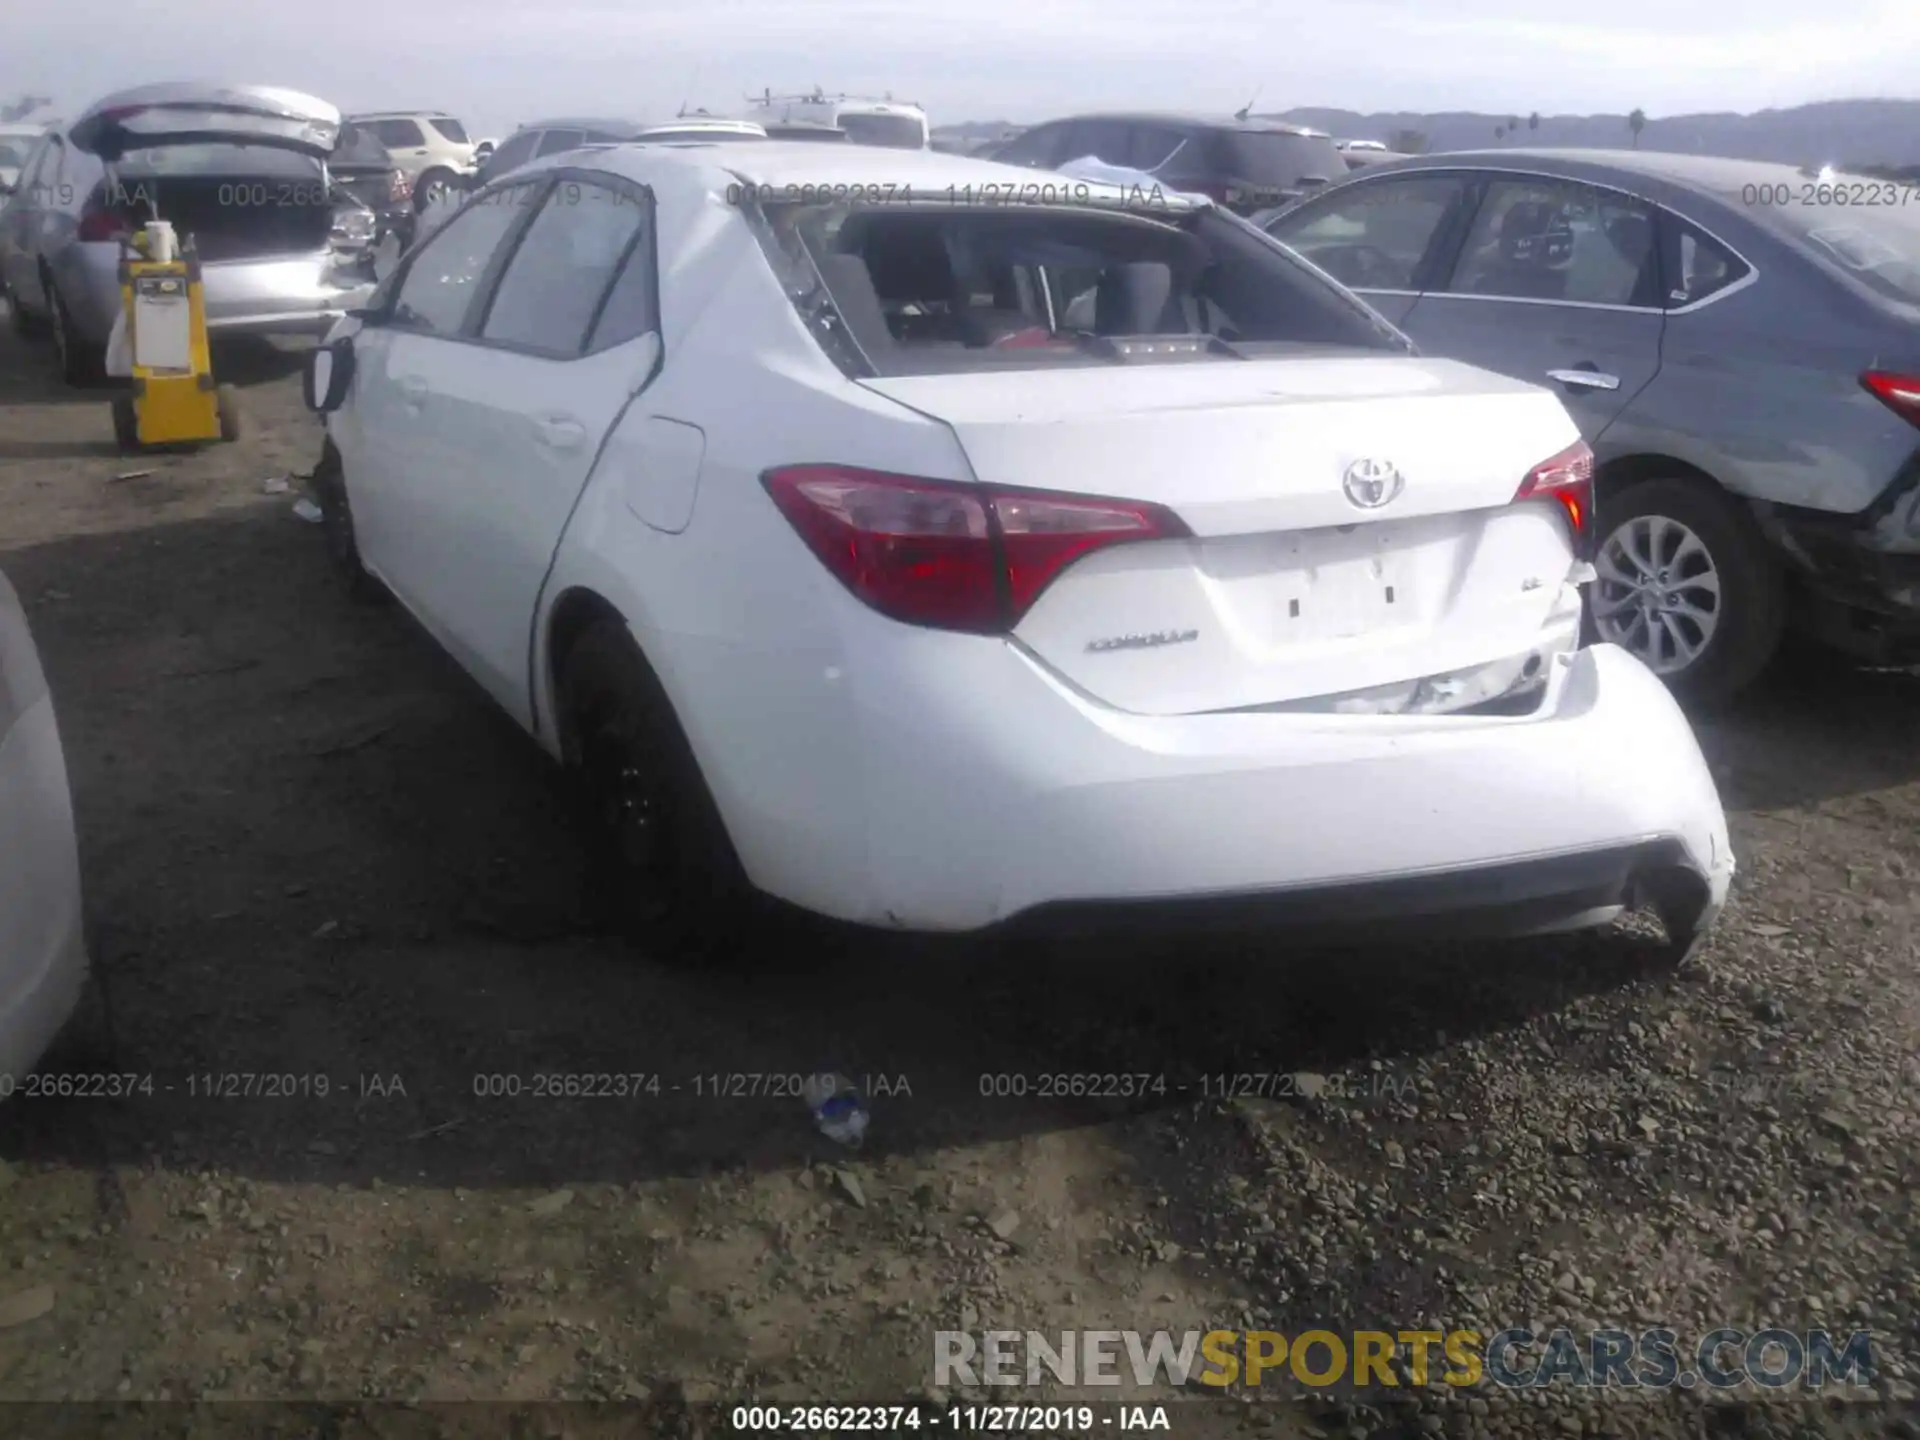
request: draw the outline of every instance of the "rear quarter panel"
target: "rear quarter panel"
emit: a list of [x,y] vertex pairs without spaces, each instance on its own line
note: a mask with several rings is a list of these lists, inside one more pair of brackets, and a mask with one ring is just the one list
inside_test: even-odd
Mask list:
[[[856,673],[863,657],[845,643],[848,606],[868,616],[810,553],[767,496],[759,475],[778,464],[836,460],[957,481],[972,478],[952,433],[845,378],[807,333],[738,213],[712,197],[658,191],[664,364],[613,431],[564,536],[540,604],[530,679],[539,740],[557,754],[557,721],[549,639],[554,608],[572,592],[591,592],[621,611],[679,716],[748,874],[759,885],[795,901],[829,903],[860,880],[860,865],[833,876],[830,862],[866,853],[866,811],[856,796],[862,773],[843,761],[864,723]],[[649,424],[658,417],[701,428],[706,440],[689,522],[676,534],[655,528],[632,505]]]
[[1756,500],[1837,513],[1855,513],[1871,505],[1915,447],[1916,432],[1861,388],[1858,376],[1886,352],[1889,337],[1878,313],[1819,272],[1789,246],[1725,214],[1701,214],[1700,220],[1731,243],[1757,268],[1754,282],[1697,308],[1670,312],[1664,329],[1660,372],[1608,436],[1613,451],[1670,455],[1700,468],[1732,492]]

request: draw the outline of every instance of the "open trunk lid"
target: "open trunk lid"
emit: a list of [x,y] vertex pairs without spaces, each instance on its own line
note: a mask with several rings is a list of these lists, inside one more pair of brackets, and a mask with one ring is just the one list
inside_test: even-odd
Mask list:
[[324,160],[338,142],[341,123],[339,110],[321,99],[292,90],[260,86],[227,87],[201,82],[170,82],[117,92],[95,103],[70,127],[69,138],[77,148],[112,162],[135,150],[179,144],[231,143],[282,148]]
[[1014,636],[1061,675],[1102,701],[1135,713],[1170,714],[1287,704],[1456,672],[1526,652],[1566,605],[1575,559],[1565,512],[1556,505],[1513,503],[1527,473],[1580,438],[1558,400],[1536,387],[1447,360],[1380,356],[1005,371],[867,379],[861,383],[951,427],[981,484],[1158,503],[1184,520],[1192,536],[1103,547],[1067,567],[1020,621]]

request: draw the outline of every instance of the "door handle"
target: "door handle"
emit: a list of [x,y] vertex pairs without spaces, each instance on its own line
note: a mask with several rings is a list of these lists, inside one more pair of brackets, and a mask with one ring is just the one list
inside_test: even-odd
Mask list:
[[1577,369],[1557,369],[1546,371],[1548,378],[1572,388],[1607,391],[1617,391],[1621,383],[1619,377],[1594,370]]
[[552,448],[566,450],[578,447],[585,438],[585,428],[579,422],[563,416],[541,418],[537,423],[537,428],[541,441]]

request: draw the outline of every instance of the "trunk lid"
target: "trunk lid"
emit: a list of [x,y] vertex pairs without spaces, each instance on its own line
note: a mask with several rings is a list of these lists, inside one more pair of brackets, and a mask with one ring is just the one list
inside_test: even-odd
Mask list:
[[1443,359],[1373,356],[1035,370],[867,379],[861,383],[951,427],[982,484],[1155,502],[1177,513],[1194,535],[1096,550],[1061,573],[1020,622],[1015,637],[1063,676],[1102,701],[1135,713],[1171,714],[1283,704],[1385,686],[1471,668],[1526,651],[1565,604],[1574,557],[1563,514],[1555,505],[1512,503],[1528,470],[1577,441],[1579,432],[1558,400],[1539,388]]
[[324,159],[335,149],[342,122],[337,108],[313,96],[277,87],[251,86],[228,87],[192,82],[171,82],[117,92],[95,103],[70,127],[69,138],[77,148],[112,162],[135,150],[179,144],[228,143],[280,148]]

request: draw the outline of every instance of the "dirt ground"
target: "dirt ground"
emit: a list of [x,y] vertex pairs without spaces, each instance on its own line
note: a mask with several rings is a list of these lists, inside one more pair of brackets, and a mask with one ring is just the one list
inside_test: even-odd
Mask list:
[[[143,1077],[138,1095],[0,1105],[0,1396],[11,1399],[905,1401],[928,1394],[934,1330],[1616,1324],[1873,1331],[1886,1410],[1792,1401],[1753,1435],[1905,1423],[1920,1292],[1914,1089],[1920,1078],[1915,872],[1920,863],[1920,679],[1798,660],[1702,731],[1732,815],[1740,868],[1734,906],[1701,966],[1675,977],[1650,966],[1632,931],[1431,953],[1302,954],[1270,938],[1017,956],[980,943],[851,942],[825,966],[767,964],[749,980],[664,964],[584,932],[575,853],[545,763],[474,690],[389,610],[353,605],[332,580],[314,527],[262,482],[311,468],[319,431],[298,404],[297,349],[261,346],[221,358],[244,385],[253,429],[236,445],[136,462],[113,453],[104,394],[57,389],[46,353],[0,337],[0,562],[26,600],[56,694],[72,773],[104,1008],[90,1008],[57,1065]],[[1276,1434],[1638,1434],[1697,1422],[1699,1395],[1534,1405],[1520,1396],[1426,1393],[1402,1404],[1245,1406]],[[827,1070],[872,1078],[872,1132],[857,1153],[818,1136],[785,1077]],[[1047,1074],[1164,1076],[1144,1100],[1040,1099]],[[537,1075],[633,1076],[627,1097],[536,1098]],[[1300,1075],[1266,1094],[1219,1100],[1205,1077]],[[1182,1402],[1180,1434],[1243,1407]]]

